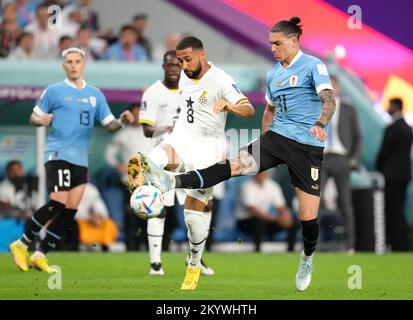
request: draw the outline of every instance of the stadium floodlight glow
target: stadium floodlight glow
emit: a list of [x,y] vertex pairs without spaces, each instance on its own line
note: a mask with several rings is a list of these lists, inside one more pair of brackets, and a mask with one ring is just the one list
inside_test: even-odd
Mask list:
[[334,53],[337,58],[340,59],[344,59],[346,57],[347,53],[346,48],[341,44],[337,44],[334,49]]

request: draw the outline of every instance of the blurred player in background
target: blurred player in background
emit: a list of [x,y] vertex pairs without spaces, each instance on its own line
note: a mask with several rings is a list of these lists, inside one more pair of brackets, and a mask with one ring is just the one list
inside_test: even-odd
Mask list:
[[274,57],[278,63],[267,73],[266,82],[267,87],[266,98],[267,102],[262,121],[262,135],[240,151],[236,158],[220,162],[203,170],[196,170],[172,177],[151,162],[142,178],[148,178],[164,192],[173,188],[207,188],[235,176],[255,174],[285,163],[288,167],[290,176],[298,197],[300,217],[304,242],[304,250],[301,254],[299,267],[296,277],[296,289],[303,292],[310,284],[313,266],[313,256],[318,239],[319,227],[317,218],[320,201],[320,174],[324,145],[327,135],[324,129],[335,112],[335,98],[326,65],[317,58],[303,53],[299,47],[299,39],[302,33],[302,28],[299,24],[301,20],[297,16],[287,20],[277,22],[270,31],[269,40]]
[[[193,36],[189,36],[182,39],[177,45],[176,56],[182,64],[183,71],[180,78],[179,85],[181,97],[182,110],[171,135],[150,153],[148,157],[141,155],[132,156],[129,162],[129,174],[131,190],[146,181],[141,174],[143,169],[154,166],[159,166],[170,171],[182,172],[199,167],[204,168],[224,159],[226,155],[226,149],[225,128],[227,113],[231,112],[242,117],[251,117],[256,113],[248,100],[240,91],[232,77],[206,60],[205,52],[201,40]],[[184,219],[187,227],[190,250],[190,257],[184,281],[181,287],[182,290],[192,290],[196,289],[202,269],[201,260],[206,240],[208,236],[211,217],[211,201],[213,188],[205,188],[201,185],[195,190],[185,190],[186,196],[184,207]]]
[[125,123],[134,121],[132,114],[128,111],[122,112],[120,119],[116,119],[111,112],[105,97],[100,90],[86,83],[83,76],[85,67],[84,51],[74,47],[66,50],[62,53],[63,67],[67,77],[64,81],[48,86],[39,99],[30,118],[30,123],[35,126],[51,126],[51,130],[48,136],[44,156],[47,180],[47,187],[51,200],[33,214],[32,218],[28,220],[23,235],[9,246],[17,267],[23,271],[28,271],[28,247],[38,235],[40,231],[47,222],[51,220],[46,231],[46,236],[41,242],[39,247],[29,259],[30,267],[50,273],[55,271],[48,264],[46,254],[57,246],[62,234],[73,222],[79,203],[82,198],[87,181],[88,169],[88,145],[93,129],[95,120],[100,122],[109,131],[119,130]]

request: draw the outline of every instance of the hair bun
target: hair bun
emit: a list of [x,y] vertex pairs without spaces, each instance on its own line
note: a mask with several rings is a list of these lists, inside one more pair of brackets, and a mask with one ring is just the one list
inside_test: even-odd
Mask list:
[[295,16],[291,18],[290,17],[289,22],[295,25],[298,25],[301,21],[301,19],[299,17]]

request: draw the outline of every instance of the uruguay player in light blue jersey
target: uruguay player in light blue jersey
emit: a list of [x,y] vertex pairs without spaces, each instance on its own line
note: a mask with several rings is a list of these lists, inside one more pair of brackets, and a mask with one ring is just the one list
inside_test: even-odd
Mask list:
[[[133,115],[128,111],[123,112],[119,119],[115,119],[102,92],[84,81],[85,55],[84,51],[77,48],[70,48],[62,52],[63,64],[67,77],[64,81],[48,86],[43,93],[34,108],[29,122],[35,126],[51,126],[46,143],[44,160],[46,169],[47,188],[51,198],[48,203],[36,211],[26,224],[22,237],[11,244],[10,247],[15,263],[20,270],[25,271],[30,267],[50,273],[55,271],[48,264],[46,254],[57,246],[62,234],[72,225],[79,203],[83,196],[88,174],[88,145],[94,127],[95,121],[99,121],[108,131],[116,131],[126,124],[134,121]],[[38,235],[41,228],[51,220],[46,230],[46,236],[41,242],[39,247],[28,260],[28,248]]]
[[[305,54],[300,50],[299,41],[302,31],[299,17],[294,17],[289,20],[278,21],[269,32],[269,42],[277,65],[266,76],[266,105],[262,122],[262,135],[240,151],[237,157],[201,170],[194,170],[181,175],[171,176],[152,163],[142,176],[164,192],[174,188],[198,189],[207,188],[235,176],[255,174],[286,163],[299,203],[299,212],[304,242],[304,250],[301,254],[299,267],[296,276],[296,289],[303,292],[309,285],[311,281],[313,256],[318,239],[319,228],[317,219],[320,200],[320,170],[323,157],[324,141],[328,138],[324,128],[335,113],[335,99],[326,65],[315,57]],[[136,180],[136,176],[130,176],[130,181]]]

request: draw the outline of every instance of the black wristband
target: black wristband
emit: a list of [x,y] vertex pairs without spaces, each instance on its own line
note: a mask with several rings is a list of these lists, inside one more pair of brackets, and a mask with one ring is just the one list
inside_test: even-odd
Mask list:
[[314,126],[318,126],[322,128],[323,130],[325,127],[326,126],[319,121],[316,121],[314,125]]

